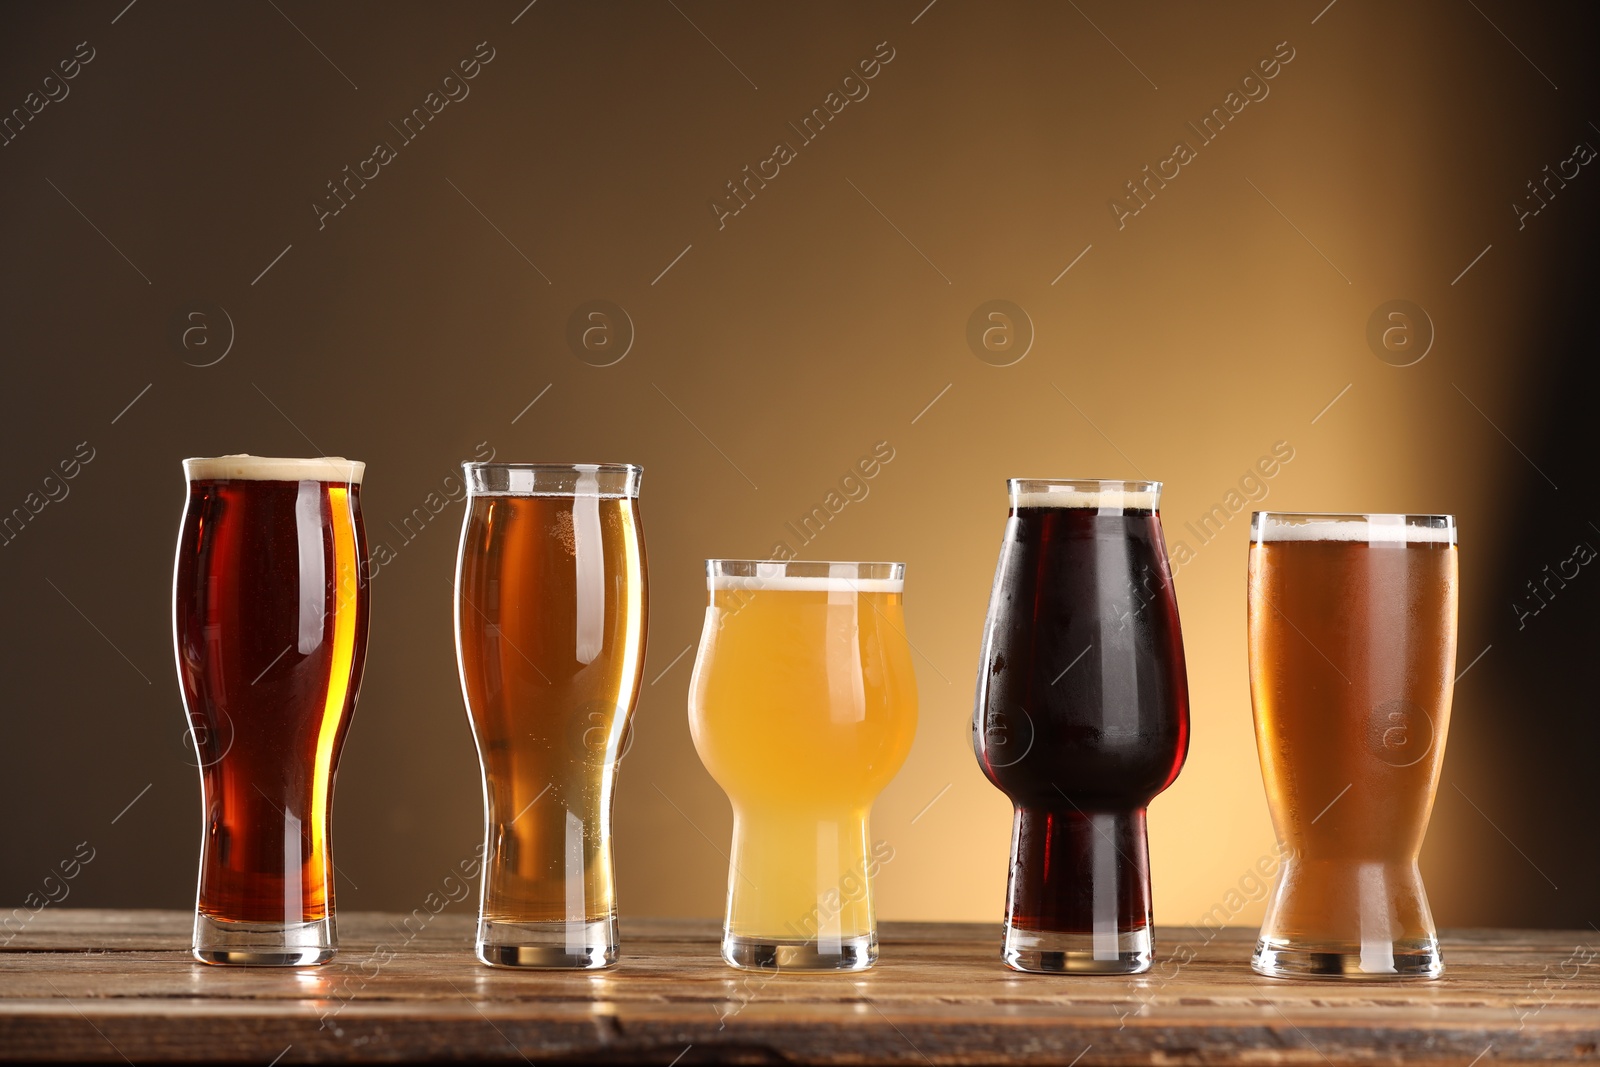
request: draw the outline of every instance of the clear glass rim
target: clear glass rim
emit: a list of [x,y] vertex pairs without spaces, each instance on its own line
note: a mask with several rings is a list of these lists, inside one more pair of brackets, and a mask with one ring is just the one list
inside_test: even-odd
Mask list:
[[1163,482],[1148,480],[1096,479],[1012,478],[1007,481],[1010,504],[1013,509],[1024,507],[1052,507],[1094,509],[1103,512],[1116,512],[1130,510],[1158,511]]
[[705,560],[707,577],[753,577],[770,574],[782,577],[809,578],[845,577],[878,580],[903,580],[905,569],[904,562],[868,561],[801,560],[779,561],[764,559],[739,559],[709,558]]
[[707,559],[704,563],[708,589],[784,589],[800,591],[856,592],[903,592],[905,564],[901,562],[769,560],[747,559]]
[[592,463],[536,462],[462,461],[463,469],[485,469],[524,470],[540,472],[563,472],[572,471],[618,473],[642,473],[642,467],[636,464],[626,463]]
[[1278,512],[1259,511],[1252,513],[1250,536],[1252,543],[1299,541],[1333,541],[1383,543],[1429,543],[1453,545],[1457,543],[1457,529],[1454,516],[1449,514]]
[[461,464],[469,496],[522,496],[638,498],[643,470],[639,465],[624,463],[522,463],[465,461]]

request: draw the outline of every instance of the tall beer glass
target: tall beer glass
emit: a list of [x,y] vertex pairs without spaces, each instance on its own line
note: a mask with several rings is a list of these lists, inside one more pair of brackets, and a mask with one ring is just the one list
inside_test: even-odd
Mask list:
[[1265,976],[1436,977],[1444,970],[1417,862],[1439,779],[1451,708],[1457,631],[1458,565],[1454,519],[1444,515],[1326,515],[1255,513],[1249,555],[1249,659],[1257,746],[1276,832],[1287,854],[1266,914],[1251,966]]
[[690,688],[689,719],[696,750],[732,804],[735,817],[722,955],[734,967],[786,970],[863,970],[878,957],[870,879],[893,855],[892,846],[870,842],[868,815],[874,800],[906,760],[916,729],[918,697],[903,616],[903,563],[707,561],[709,603]]
[[1034,972],[1139,973],[1152,966],[1152,926],[1145,808],[1176,778],[1186,758],[1189,728],[1186,670],[1175,596],[1158,511],[1160,482],[1013,479],[1009,483],[1011,510],[996,571],[982,647],[973,724],[973,747],[986,776],[1012,800],[1015,811],[1002,959],[1014,969]]
[[476,954],[485,964],[512,967],[594,969],[613,965],[618,951],[611,831],[614,784],[644,663],[647,607],[646,564],[638,505],[641,470],[638,466],[464,463],[468,492],[456,573],[455,622],[460,677],[483,774],[486,837]]
[[193,953],[206,963],[290,966],[323,963],[336,953],[330,819],[336,767],[359,689],[368,634],[367,554],[359,500],[364,464],[339,458],[273,459],[240,455],[184,461],[189,492],[175,558],[174,629],[177,670],[200,768],[204,819]]

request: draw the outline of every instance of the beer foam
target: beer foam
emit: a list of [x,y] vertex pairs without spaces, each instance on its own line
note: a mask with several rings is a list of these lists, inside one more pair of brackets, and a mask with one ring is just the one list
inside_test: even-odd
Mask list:
[[[791,575],[786,573],[786,565],[780,562],[754,561],[756,575],[707,575],[708,588],[712,590],[767,590],[801,592],[852,593],[899,593],[903,591],[903,578],[873,578],[857,577],[858,569],[871,568],[881,573],[885,568],[899,565],[816,562],[808,565],[809,569],[828,568],[830,573],[823,575]],[[746,568],[750,562],[732,561]]]
[[297,458],[275,458],[254,456],[247,454],[236,454],[219,457],[184,459],[183,464],[186,476],[191,481],[256,480],[285,481],[309,480],[360,485],[364,474],[365,462],[349,460],[341,457]]
[[1158,493],[1154,491],[1111,489],[1085,490],[1064,487],[1051,491],[1029,490],[1015,493],[1013,507],[1046,508],[1088,508],[1108,510],[1156,510]]
[[1376,516],[1321,519],[1303,522],[1289,522],[1268,517],[1256,520],[1251,538],[1257,542],[1318,541],[1346,542],[1456,544],[1455,528],[1411,525],[1400,515],[1374,515]]
[[708,588],[712,590],[731,590],[848,593],[903,593],[903,580],[832,577],[806,577],[784,576],[777,577],[731,576],[726,575],[708,578]]

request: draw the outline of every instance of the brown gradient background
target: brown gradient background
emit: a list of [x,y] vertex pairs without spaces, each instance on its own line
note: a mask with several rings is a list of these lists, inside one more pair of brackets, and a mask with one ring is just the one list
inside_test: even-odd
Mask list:
[[[366,527],[399,554],[374,577],[371,653],[335,803],[340,907],[411,910],[476,846],[482,830],[477,764],[456,678],[449,604],[460,504],[404,542],[394,528],[485,441],[504,459],[641,462],[652,591],[647,679],[615,807],[621,907],[630,914],[719,915],[731,813],[692,749],[684,708],[708,556],[762,556],[880,440],[895,458],[802,554],[808,558],[904,559],[922,719],[911,759],[874,810],[873,831],[896,849],[876,884],[882,918],[1000,919],[1010,808],[975,767],[968,736],[977,648],[1012,475],[1162,478],[1169,543],[1281,440],[1295,449],[1259,507],[1456,513],[1462,531],[1462,607],[1461,684],[1424,870],[1440,923],[1584,927],[1600,918],[1593,614],[1600,577],[1586,569],[1520,630],[1512,604],[1581,540],[1599,547],[1592,466],[1593,277],[1600,164],[1587,167],[1519,232],[1510,204],[1580,139],[1598,145],[1592,18],[1573,7],[1505,3],[976,4],[950,0],[841,5],[499,3],[455,6],[105,3],[0,11],[0,106],[9,112],[85,39],[97,56],[0,156],[0,317],[5,365],[0,504],[9,513],[83,440],[96,456],[0,553],[6,718],[0,741],[0,905],[15,906],[83,839],[98,855],[71,885],[70,905],[188,907],[197,855],[198,790],[171,662],[170,577],[185,455],[337,453],[367,461]],[[1157,918],[1192,923],[1223,901],[1273,841],[1252,738],[1246,664],[1243,512],[1177,576],[1193,699],[1193,745],[1184,775],[1151,809]],[[1296,55],[1255,102],[1119,232],[1107,204],[1285,40]],[[896,58],[721,231],[708,205],[885,40]],[[320,232],[312,204],[483,40],[496,58]],[[566,346],[567,317],[593,297],[626,307],[637,333],[628,357],[606,369],[584,364]],[[1025,307],[1037,333],[1027,358],[1003,369],[978,360],[964,340],[968,316],[994,297]],[[1422,363],[1397,369],[1368,350],[1367,316],[1395,297],[1424,305],[1438,336]],[[178,343],[174,322],[206,303],[227,309],[236,339],[220,364]]]

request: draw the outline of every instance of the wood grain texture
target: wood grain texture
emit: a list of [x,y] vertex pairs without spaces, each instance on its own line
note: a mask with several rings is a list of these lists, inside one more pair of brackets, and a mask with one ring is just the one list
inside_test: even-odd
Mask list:
[[1136,979],[1015,975],[1000,965],[998,925],[885,923],[879,966],[862,976],[768,975],[732,971],[719,961],[717,924],[708,921],[624,920],[621,965],[599,974],[524,973],[484,968],[470,954],[473,921],[461,913],[414,917],[359,913],[340,916],[341,955],[323,968],[283,971],[206,967],[187,956],[190,916],[175,912],[49,909],[0,949],[0,1060],[310,1062],[453,1060],[693,1063],[969,1064],[1384,1063],[1600,1062],[1600,933],[1460,930],[1441,936],[1448,973],[1440,982],[1318,982],[1266,980],[1248,970],[1253,930],[1160,929],[1157,970]]

